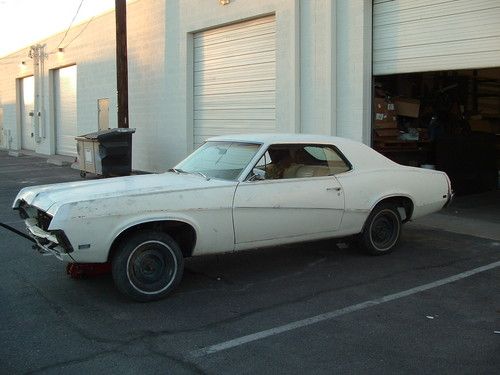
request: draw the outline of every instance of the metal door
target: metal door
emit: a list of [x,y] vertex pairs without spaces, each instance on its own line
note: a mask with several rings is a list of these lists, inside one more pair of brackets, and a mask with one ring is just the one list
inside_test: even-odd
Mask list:
[[261,132],[276,132],[276,23],[275,16],[265,17],[205,31],[195,34],[194,41],[194,147],[198,147],[207,137],[230,133]]
[[55,115],[56,145],[56,153],[61,155],[76,156],[76,143],[75,138],[77,135],[77,66],[71,66],[55,70],[54,75],[54,93]]
[[20,84],[20,97],[21,101],[20,104],[21,126],[21,149],[33,151],[35,149],[34,130],[34,77],[31,76],[21,79]]
[[413,0],[374,0],[373,11],[373,74],[378,75],[447,70],[494,67],[500,65],[500,0],[467,0],[445,1]]

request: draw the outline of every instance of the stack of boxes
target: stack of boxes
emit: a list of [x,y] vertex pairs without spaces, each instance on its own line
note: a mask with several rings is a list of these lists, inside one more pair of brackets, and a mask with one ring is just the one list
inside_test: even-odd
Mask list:
[[[396,98],[393,100],[390,96],[380,97],[374,99],[374,108],[375,112],[374,127],[374,139],[375,145],[384,148],[389,144],[393,144],[408,141],[418,141],[422,129],[417,129],[416,124],[418,123],[420,104],[419,100],[403,98]],[[401,124],[401,130],[398,126],[398,116],[400,116]]]
[[377,143],[383,143],[387,141],[395,141],[399,138],[399,133],[396,114],[395,105],[389,97],[383,98],[375,98],[374,101],[375,118],[374,123],[374,141]]

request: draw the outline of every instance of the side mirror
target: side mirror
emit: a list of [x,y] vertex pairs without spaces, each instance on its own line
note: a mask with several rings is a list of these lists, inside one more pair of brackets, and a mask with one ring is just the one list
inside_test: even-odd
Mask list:
[[252,176],[247,180],[252,181],[260,181],[265,180],[265,171],[262,170],[258,168],[254,168],[252,171]]

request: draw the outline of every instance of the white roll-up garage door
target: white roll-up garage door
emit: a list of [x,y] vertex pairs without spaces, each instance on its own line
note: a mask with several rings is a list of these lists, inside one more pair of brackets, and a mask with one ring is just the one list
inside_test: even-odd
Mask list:
[[414,72],[495,67],[500,66],[500,0],[493,0],[374,0],[373,17],[373,75],[379,75]]
[[211,136],[233,133],[256,132],[269,132],[276,131],[275,89],[276,85],[276,25],[274,15],[197,33],[194,37],[194,143],[195,147]]
[[56,147],[56,153],[60,155],[76,156],[76,143],[75,138],[77,134],[77,67],[75,65],[59,69],[54,71],[54,96]]

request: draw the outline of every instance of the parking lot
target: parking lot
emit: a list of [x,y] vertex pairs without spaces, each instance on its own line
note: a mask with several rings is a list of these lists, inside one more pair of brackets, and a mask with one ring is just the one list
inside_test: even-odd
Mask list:
[[[79,280],[70,279],[65,273],[65,265],[53,257],[44,257],[32,250],[28,241],[0,227],[0,338],[0,373],[120,373],[163,374],[316,373],[320,374],[345,373],[498,373],[500,366],[500,201],[498,191],[482,197],[464,197],[448,210],[405,226],[400,248],[389,256],[367,257],[355,247],[324,241],[238,253],[188,259],[181,287],[168,298],[158,302],[145,304],[128,301],[115,290],[110,275]],[[18,190],[24,186],[80,180],[79,171],[47,164],[45,159],[26,156],[15,158],[0,151],[0,221],[21,229],[24,224],[10,206]]]

